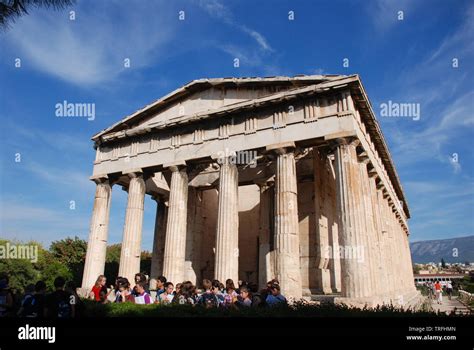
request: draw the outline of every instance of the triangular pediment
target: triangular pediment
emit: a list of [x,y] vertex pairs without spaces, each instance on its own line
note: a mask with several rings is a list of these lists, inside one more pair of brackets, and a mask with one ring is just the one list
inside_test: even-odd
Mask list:
[[188,115],[194,115],[208,111],[210,112],[228,106],[260,98],[284,91],[337,79],[344,77],[334,75],[328,76],[314,75],[306,76],[256,78],[227,78],[195,80],[176,90],[138,111],[130,115],[95,135],[91,138],[95,141],[108,134],[124,130],[132,130],[136,128],[146,128],[153,125],[161,124]]

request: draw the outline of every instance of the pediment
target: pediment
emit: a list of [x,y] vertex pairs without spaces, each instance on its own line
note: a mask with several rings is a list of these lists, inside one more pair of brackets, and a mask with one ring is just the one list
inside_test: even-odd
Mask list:
[[196,80],[174,91],[98,133],[91,138],[96,141],[102,137],[118,131],[150,127],[188,115],[192,115],[215,110],[238,103],[255,99],[296,88],[341,78],[343,76],[332,76],[310,75],[311,76],[252,78],[228,78]]

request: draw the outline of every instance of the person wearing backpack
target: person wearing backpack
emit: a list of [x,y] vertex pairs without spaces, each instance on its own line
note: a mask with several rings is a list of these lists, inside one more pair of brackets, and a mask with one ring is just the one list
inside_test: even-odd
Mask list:
[[3,273],[0,277],[0,317],[10,316],[12,313],[14,305],[14,297],[12,292],[9,286],[9,276]]
[[219,303],[216,295],[212,292],[211,287],[212,289],[212,284],[210,280],[204,278],[203,283],[203,287],[205,291],[200,297],[198,300],[198,304],[207,308],[217,308],[219,305]]
[[30,284],[25,287],[25,294],[22,299],[21,303],[20,308],[16,314],[20,317],[36,317],[37,315],[36,305],[34,291],[35,293],[35,285],[31,284]]
[[64,290],[65,283],[65,279],[61,277],[57,277],[54,282],[55,291],[49,294],[46,299],[46,317],[51,318],[75,318],[75,306],[74,297],[69,293]]

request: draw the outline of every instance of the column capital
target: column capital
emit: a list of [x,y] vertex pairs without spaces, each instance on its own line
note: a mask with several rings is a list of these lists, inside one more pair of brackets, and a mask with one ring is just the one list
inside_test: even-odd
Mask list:
[[354,137],[341,137],[333,140],[331,140],[331,143],[334,145],[332,146],[348,145],[346,146],[356,147],[360,144],[360,140]]
[[186,162],[184,161],[178,161],[176,162],[172,162],[163,164],[163,168],[168,168],[171,172],[175,172],[180,171],[186,168],[187,166]]
[[253,182],[259,187],[261,191],[264,191],[272,187],[274,187],[275,182],[274,175],[273,177],[263,180],[257,180]]
[[130,179],[135,178],[142,176],[143,176],[144,171],[140,168],[134,168],[136,169],[131,169],[123,171],[122,173],[123,175],[127,175]]
[[273,152],[279,155],[294,152],[294,151],[296,147],[294,142],[282,142],[284,143],[280,143],[266,146],[266,151],[269,152]]
[[89,177],[89,179],[97,184],[97,185],[102,183],[109,182],[110,182],[109,177],[107,174],[100,174],[98,175],[93,175]]

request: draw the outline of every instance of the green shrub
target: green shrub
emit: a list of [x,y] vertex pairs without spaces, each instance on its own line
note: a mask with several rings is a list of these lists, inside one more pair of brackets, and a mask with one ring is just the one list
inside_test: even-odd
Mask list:
[[385,306],[374,309],[365,308],[361,309],[340,305],[327,304],[315,305],[304,303],[298,303],[292,306],[285,306],[270,308],[248,308],[238,309],[234,308],[226,309],[207,309],[200,306],[178,305],[138,305],[130,303],[118,303],[100,304],[90,300],[85,300],[86,308],[85,317],[151,317],[155,318],[164,317],[206,317],[210,318],[217,317],[253,317],[251,318],[281,317],[384,317],[388,316],[393,317],[416,317],[437,316],[436,312],[424,310],[417,311],[407,310],[401,310],[391,306]]

